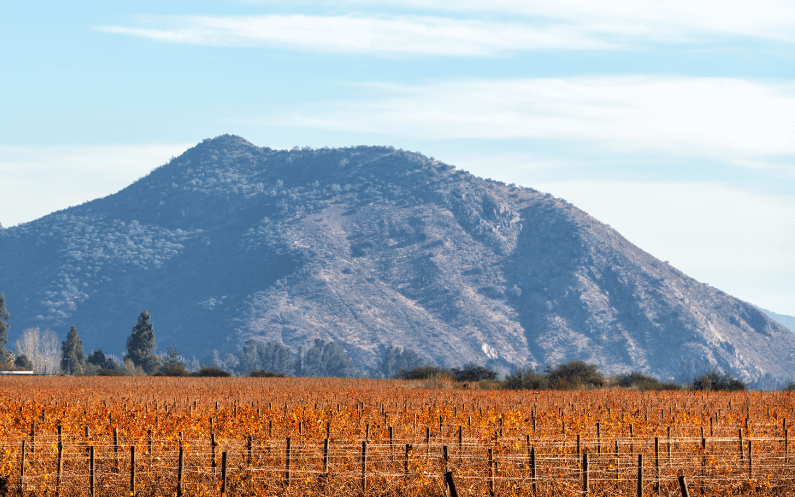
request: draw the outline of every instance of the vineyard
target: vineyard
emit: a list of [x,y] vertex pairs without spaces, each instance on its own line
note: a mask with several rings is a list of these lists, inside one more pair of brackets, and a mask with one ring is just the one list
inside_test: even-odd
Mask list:
[[133,495],[329,495],[460,496],[513,495],[563,496],[598,495],[793,495],[795,466],[789,454],[788,423],[795,413],[792,393],[642,392],[633,390],[519,391],[439,388],[418,388],[417,382],[390,380],[260,378],[38,377],[30,378],[0,378],[0,494],[83,496]]

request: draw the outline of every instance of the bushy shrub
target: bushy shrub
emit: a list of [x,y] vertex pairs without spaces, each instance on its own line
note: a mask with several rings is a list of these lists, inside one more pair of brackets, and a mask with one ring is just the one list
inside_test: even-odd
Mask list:
[[482,380],[497,380],[497,373],[494,371],[485,367],[470,362],[459,368],[453,368],[451,372],[455,380],[459,382],[476,382]]
[[546,377],[550,387],[556,389],[573,389],[587,387],[600,387],[605,385],[605,379],[603,375],[594,364],[589,364],[582,361],[571,361],[564,364],[560,364],[554,367],[549,366],[545,369]]
[[127,376],[127,375],[123,370],[113,369],[99,369],[101,370],[97,371],[97,376]]
[[634,388],[640,390],[677,390],[681,387],[677,383],[673,382],[662,382],[656,378],[637,372],[632,372],[619,375],[614,379],[617,386],[625,388]]
[[152,376],[184,377],[191,376],[191,374],[184,365],[162,366],[159,371],[153,374]]
[[230,373],[221,369],[215,367],[211,367],[203,366],[198,372],[192,373],[191,377],[192,376],[199,377],[230,377],[231,375]]
[[261,378],[284,378],[289,376],[284,373],[271,371],[255,370],[250,373],[250,377]]
[[711,391],[709,390],[720,391],[741,391],[746,390],[746,384],[727,373],[722,374],[714,370],[710,372],[699,376],[693,379],[692,388],[694,390]]
[[537,372],[531,368],[521,368],[506,377],[502,383],[503,387],[509,389],[525,389],[538,390],[547,389],[549,386],[548,378],[543,374]]

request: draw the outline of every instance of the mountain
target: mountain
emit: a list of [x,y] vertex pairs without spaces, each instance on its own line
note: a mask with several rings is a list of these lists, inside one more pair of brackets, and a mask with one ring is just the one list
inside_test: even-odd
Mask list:
[[173,343],[187,356],[205,357],[211,349],[236,353],[247,338],[281,342],[293,349],[310,346],[317,337],[342,343],[358,367],[374,366],[388,345],[412,348],[434,362],[456,365],[471,361],[505,370],[516,366],[552,364],[575,359],[593,362],[610,374],[635,370],[665,378],[683,379],[710,368],[719,368],[747,381],[781,381],[792,378],[795,335],[753,306],[696,281],[633,245],[616,231],[563,200],[537,191],[480,178],[420,154],[387,147],[367,147],[278,150],[257,147],[239,137],[226,135],[200,143],[118,193],[0,231],[0,290],[7,296],[12,342],[26,326],[49,328],[64,336],[72,323],[77,326],[86,348],[120,353],[140,311],[149,310],[161,350]]
[[777,322],[781,324],[791,331],[795,332],[795,317],[776,313],[765,309],[758,308],[763,312],[769,317]]

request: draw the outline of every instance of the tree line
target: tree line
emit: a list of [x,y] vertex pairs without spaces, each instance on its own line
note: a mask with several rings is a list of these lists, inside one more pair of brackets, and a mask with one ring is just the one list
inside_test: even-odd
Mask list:
[[[73,325],[59,348],[57,337],[34,328],[25,330],[17,345],[17,353],[6,350],[9,326],[4,294],[0,293],[0,368],[30,370],[45,374],[90,375],[228,376],[232,375],[264,377],[304,376],[309,377],[363,377],[417,380],[449,380],[459,383],[481,383],[487,388],[526,389],[541,390],[617,387],[647,390],[672,390],[681,389],[738,391],[748,389],[746,384],[727,373],[707,371],[682,384],[662,381],[639,372],[631,372],[608,378],[593,364],[577,361],[537,369],[520,367],[500,380],[496,371],[474,363],[452,368],[433,365],[415,351],[405,348],[387,347],[380,362],[368,371],[356,370],[349,355],[341,345],[319,339],[306,351],[299,347],[297,353],[279,342],[267,342],[251,339],[244,343],[239,356],[229,354],[222,360],[216,350],[202,361],[187,361],[172,343],[165,354],[158,354],[156,339],[150,313],[143,310],[126,341],[126,353],[121,360],[112,355],[107,355],[100,349],[86,356],[77,328]],[[784,386],[784,390],[795,390],[795,383],[789,382]]]
[[228,354],[222,359],[215,350],[200,362],[194,358],[186,360],[173,343],[164,354],[158,354],[154,328],[149,311],[142,311],[126,340],[126,352],[121,359],[100,349],[86,355],[77,327],[72,326],[63,342],[59,343],[57,338],[52,332],[31,328],[25,330],[16,344],[16,353],[7,350],[9,324],[4,295],[0,293],[0,369],[30,370],[42,374],[89,375],[114,375],[222,376],[236,375],[275,376],[364,377],[388,378],[401,369],[412,368],[426,365],[427,361],[413,350],[388,347],[381,362],[369,371],[357,370],[345,348],[335,342],[318,339],[306,350],[299,346],[297,353],[279,342],[267,342],[251,339],[244,343],[239,356]]

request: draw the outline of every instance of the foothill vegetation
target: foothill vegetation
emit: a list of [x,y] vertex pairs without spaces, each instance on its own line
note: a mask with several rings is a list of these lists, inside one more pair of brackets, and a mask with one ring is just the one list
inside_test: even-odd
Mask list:
[[[264,378],[307,377],[349,377],[418,380],[431,387],[452,387],[492,389],[561,390],[607,388],[628,388],[640,390],[668,390],[691,389],[701,391],[743,391],[748,386],[729,374],[713,370],[707,371],[682,384],[671,381],[663,381],[639,372],[629,372],[607,377],[596,366],[579,360],[542,368],[519,368],[500,379],[497,372],[487,367],[470,362],[459,367],[448,367],[429,364],[425,358],[411,349],[387,347],[380,362],[368,371],[357,371],[344,348],[335,343],[317,339],[312,347],[305,351],[299,347],[297,354],[283,344],[250,339],[244,344],[238,357],[230,355],[222,362],[216,352],[192,368],[173,343],[164,354],[158,354],[154,328],[149,311],[142,312],[126,341],[126,353],[121,361],[99,349],[86,356],[76,326],[71,327],[57,354],[57,341],[49,334],[44,334],[38,329],[26,329],[14,352],[6,350],[9,312],[5,309],[5,297],[0,293],[0,368],[35,371],[45,374],[115,376],[227,377],[232,376],[246,376]],[[783,389],[792,390],[792,382]]]

